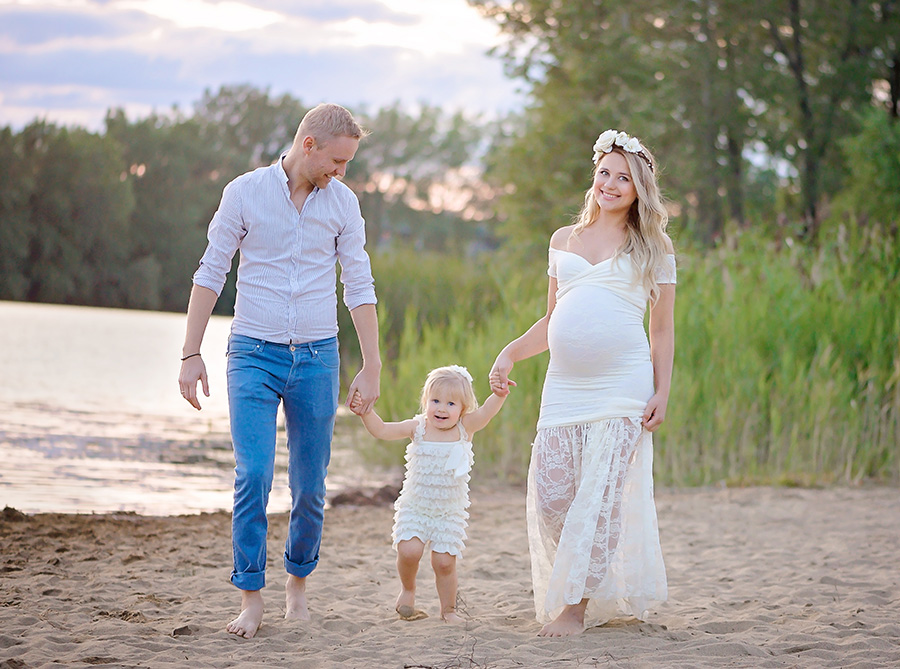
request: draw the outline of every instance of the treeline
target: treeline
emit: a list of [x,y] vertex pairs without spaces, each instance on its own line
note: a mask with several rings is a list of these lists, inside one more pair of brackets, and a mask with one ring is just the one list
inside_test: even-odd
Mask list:
[[814,240],[822,223],[838,208],[885,223],[896,221],[900,210],[897,125],[900,114],[900,5],[895,1],[822,0],[802,3],[796,0],[632,0],[624,3],[607,0],[468,0],[498,25],[509,41],[498,49],[511,77],[519,78],[532,100],[519,122],[510,126],[501,150],[491,153],[494,183],[515,185],[501,203],[509,233],[532,232],[523,239],[542,247],[551,232],[579,206],[588,179],[590,148],[599,131],[612,126],[643,138],[661,161],[664,187],[679,214],[677,228],[706,243],[720,236],[729,223],[766,226],[766,234]]
[[[233,86],[206,93],[190,114],[175,111],[132,121],[120,110],[109,110],[101,133],[36,121],[17,133],[8,127],[0,129],[0,262],[0,299],[184,311],[192,274],[206,243],[206,230],[225,184],[240,173],[273,162],[290,143],[307,106],[289,95],[275,97],[251,86]],[[348,171],[346,182],[358,193],[368,226],[370,250],[404,244],[415,248],[466,254],[496,244],[486,212],[489,195],[479,180],[477,156],[483,149],[486,126],[426,105],[410,113],[397,104],[373,112],[354,110],[373,133]],[[217,312],[229,313],[234,299],[233,271]]]

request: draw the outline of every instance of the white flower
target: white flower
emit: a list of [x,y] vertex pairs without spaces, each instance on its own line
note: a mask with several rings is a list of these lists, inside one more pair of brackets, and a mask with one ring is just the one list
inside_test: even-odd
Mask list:
[[465,367],[458,365],[451,365],[447,368],[459,374],[465,378],[469,383],[473,383],[473,378]]
[[618,130],[609,129],[600,134],[593,148],[596,153],[605,153],[611,150],[615,139],[618,134]]
[[638,153],[644,150],[639,141],[636,137],[631,137],[623,146],[624,150],[628,152],[634,153]]
[[630,137],[624,132],[619,132],[615,138],[615,143],[616,145],[624,147],[627,142],[629,141]]

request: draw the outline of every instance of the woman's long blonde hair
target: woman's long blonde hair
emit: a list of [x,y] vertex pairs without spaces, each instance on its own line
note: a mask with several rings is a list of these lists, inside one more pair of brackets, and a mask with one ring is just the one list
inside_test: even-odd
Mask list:
[[[641,151],[645,157],[623,150],[620,146],[614,146],[611,151],[622,155],[627,162],[636,191],[637,197],[628,213],[626,229],[626,240],[616,254],[628,253],[651,300],[655,302],[659,294],[658,278],[667,266],[666,256],[668,252],[665,233],[668,222],[668,213],[653,170],[650,166],[659,164],[644,144]],[[597,220],[601,210],[593,193],[593,181],[599,168],[601,157],[597,161],[592,174],[592,185],[587,189],[583,207],[577,216],[573,234],[577,234]]]

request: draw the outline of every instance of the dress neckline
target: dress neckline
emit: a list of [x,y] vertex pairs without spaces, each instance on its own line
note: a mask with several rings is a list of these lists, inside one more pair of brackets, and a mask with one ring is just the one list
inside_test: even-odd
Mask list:
[[[616,258],[616,254],[605,259],[593,263],[581,254],[563,249],[559,249],[554,247],[549,247],[554,251],[568,254],[579,258],[592,267],[597,267]],[[630,254],[624,252],[620,255],[629,256]]]

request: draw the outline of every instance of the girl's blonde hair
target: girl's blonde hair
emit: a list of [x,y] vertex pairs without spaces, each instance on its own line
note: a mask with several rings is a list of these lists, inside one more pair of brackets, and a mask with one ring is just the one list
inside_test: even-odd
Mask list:
[[428,399],[437,392],[445,391],[454,399],[459,401],[462,406],[461,416],[474,411],[479,405],[472,384],[471,377],[465,369],[456,365],[434,368],[428,375],[422,390],[420,401],[420,413],[426,413]]
[[[628,213],[626,229],[626,240],[617,253],[628,253],[652,302],[659,296],[659,285],[657,279],[666,268],[667,249],[665,232],[668,222],[668,214],[652,166],[659,163],[642,142],[643,156],[623,150],[620,146],[614,146],[611,151],[623,156],[627,162],[636,191],[637,197]],[[585,195],[584,205],[577,216],[573,234],[577,234],[597,220],[601,210],[594,196],[592,183]],[[592,173],[592,181],[596,176],[602,157],[608,153],[599,156]]]

